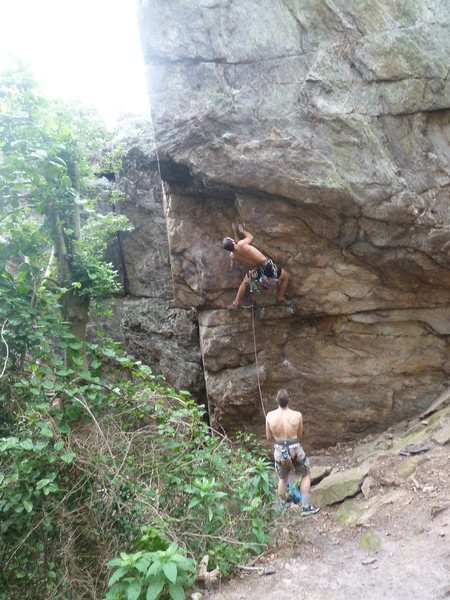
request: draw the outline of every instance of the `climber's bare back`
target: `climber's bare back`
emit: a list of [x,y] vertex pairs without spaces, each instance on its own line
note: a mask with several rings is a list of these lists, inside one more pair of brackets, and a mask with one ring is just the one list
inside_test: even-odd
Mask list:
[[247,243],[242,244],[242,239],[235,247],[235,248],[231,254],[231,258],[236,261],[246,266],[251,268],[255,268],[266,260],[266,256],[256,248]]

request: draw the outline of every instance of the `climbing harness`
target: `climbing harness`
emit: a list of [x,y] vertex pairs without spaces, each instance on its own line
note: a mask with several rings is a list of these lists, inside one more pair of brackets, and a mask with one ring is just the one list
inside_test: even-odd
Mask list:
[[248,277],[250,281],[249,290],[250,288],[250,293],[260,294],[262,290],[269,287],[269,279],[278,279],[278,269],[272,259],[269,258],[264,262],[248,272]]
[[248,276],[250,280],[249,289],[251,294],[252,293],[260,294],[263,288],[268,288],[269,284],[268,276],[259,274],[257,268],[248,272]]
[[298,441],[279,441],[275,443],[275,447],[280,449],[281,451],[277,460],[282,467],[290,470],[294,465],[298,457],[297,450],[292,457],[290,449],[293,446],[298,446]]
[[287,444],[283,444],[283,446],[281,452],[280,461],[279,461],[282,467],[285,468],[289,469],[291,468],[293,464]]

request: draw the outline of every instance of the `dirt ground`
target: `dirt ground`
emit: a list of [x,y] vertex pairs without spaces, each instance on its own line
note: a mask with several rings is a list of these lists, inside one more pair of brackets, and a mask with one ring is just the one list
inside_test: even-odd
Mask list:
[[[371,498],[385,502],[388,495],[394,499],[383,506],[363,524],[356,525],[342,524],[338,519],[340,504],[322,508],[318,514],[301,518],[299,508],[295,505],[277,517],[272,531],[274,542],[271,548],[251,565],[254,570],[241,569],[241,574],[204,595],[209,600],[292,600],[302,598],[310,600],[398,600],[436,600],[450,598],[450,447],[433,444],[423,461],[409,477],[399,476],[398,470],[406,459],[398,454],[384,457],[378,460],[372,472],[372,488],[365,498],[361,492],[353,499],[350,511],[365,510]],[[331,449],[316,458],[317,462],[332,461],[334,468],[345,468],[354,449],[350,446]]]

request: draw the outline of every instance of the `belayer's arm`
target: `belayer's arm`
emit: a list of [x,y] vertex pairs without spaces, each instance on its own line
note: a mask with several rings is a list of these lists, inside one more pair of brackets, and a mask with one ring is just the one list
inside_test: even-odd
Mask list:
[[303,433],[303,419],[301,414],[300,417],[297,433],[297,439],[299,439],[300,440]]

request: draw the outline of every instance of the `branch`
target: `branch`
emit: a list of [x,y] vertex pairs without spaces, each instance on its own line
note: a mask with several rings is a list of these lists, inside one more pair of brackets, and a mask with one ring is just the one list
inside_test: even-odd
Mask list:
[[[107,439],[102,430],[97,420],[84,399],[84,397],[81,401],[78,397],[74,396],[73,395],[72,399],[78,402],[88,413],[92,419],[100,435],[103,439],[105,443],[113,463],[117,471],[115,460],[115,458]],[[81,392],[79,396],[82,396]]]
[[17,552],[24,544],[28,538],[34,531],[40,527],[40,526],[48,516],[56,512],[63,504],[65,500],[82,488],[88,480],[90,475],[90,473],[80,484],[79,486],[74,489],[68,491],[58,504],[54,507],[40,519],[36,525],[31,528],[25,536],[16,546],[13,552],[11,553],[6,562],[6,566],[11,562]]
[[54,237],[54,240],[56,244],[56,253],[59,260],[59,264],[61,272],[65,278],[70,274],[70,267],[67,256],[68,254],[63,231],[59,218],[57,214],[50,214],[50,218],[51,218]]
[[47,266],[42,279],[44,280],[46,279],[50,279],[51,268],[54,257],[55,252],[55,248],[54,245],[52,245],[48,262]]
[[31,302],[31,307],[34,308],[35,306],[38,290],[44,280],[49,278],[51,270],[51,265],[53,261],[55,250],[53,245],[51,248],[49,260],[46,268],[44,274],[39,281],[40,282],[35,282],[33,288],[33,292]]
[[5,319],[0,332],[1,341],[3,342],[6,348],[6,354],[3,367],[1,372],[0,375],[0,380],[3,376],[5,372],[9,356],[9,348],[7,343],[4,337],[4,331],[6,324],[8,320],[6,319]]
[[25,206],[20,206],[16,208],[10,209],[8,213],[3,216],[0,220],[0,223],[4,221],[8,218],[14,213],[18,212],[23,211],[26,209],[31,209],[36,208],[32,205],[23,205]]

